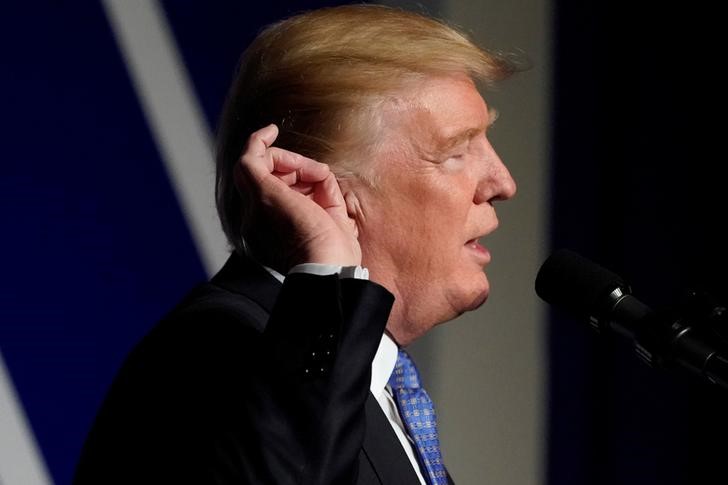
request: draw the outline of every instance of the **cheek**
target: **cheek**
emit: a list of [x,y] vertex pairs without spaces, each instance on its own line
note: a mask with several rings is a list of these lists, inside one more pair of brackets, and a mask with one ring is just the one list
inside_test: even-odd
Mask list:
[[421,272],[436,267],[442,272],[447,270],[443,268],[443,264],[454,264],[454,259],[461,257],[460,251],[465,242],[465,232],[468,227],[468,219],[473,202],[473,183],[464,171],[458,173],[442,174],[432,174],[426,179],[410,179],[408,183],[399,185],[396,190],[389,190],[377,198],[375,210],[370,211],[368,225],[370,230],[361,238],[362,244],[371,244],[373,249],[386,251],[392,258],[392,263],[399,268]]
[[473,204],[473,193],[467,180],[459,180],[455,179],[434,191],[430,200],[423,204],[422,220],[425,225],[422,232],[427,233],[427,237],[442,244],[456,245],[452,247],[459,247],[466,240],[462,240],[469,225],[469,218]]

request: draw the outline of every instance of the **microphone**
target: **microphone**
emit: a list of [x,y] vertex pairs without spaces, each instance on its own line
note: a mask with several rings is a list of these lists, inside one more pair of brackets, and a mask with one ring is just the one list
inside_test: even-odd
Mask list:
[[689,315],[670,315],[665,312],[657,312],[633,296],[630,286],[618,275],[580,255],[568,249],[560,249],[552,254],[541,266],[535,282],[536,294],[545,301],[567,311],[579,319],[588,321],[594,329],[601,333],[613,332],[630,339],[638,356],[647,364],[654,367],[677,367],[685,369],[713,384],[728,388],[728,360],[719,348],[723,342],[714,343],[702,330],[703,322]]

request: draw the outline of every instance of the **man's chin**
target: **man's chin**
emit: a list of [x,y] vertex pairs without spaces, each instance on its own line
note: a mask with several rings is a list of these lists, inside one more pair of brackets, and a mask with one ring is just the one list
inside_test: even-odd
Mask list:
[[490,285],[486,275],[482,272],[479,272],[477,284],[474,280],[469,292],[470,293],[469,298],[464,303],[462,313],[475,310],[485,303],[490,293]]
[[450,320],[456,318],[467,312],[475,310],[485,303],[489,295],[489,288],[486,282],[485,287],[476,292],[471,292],[466,296],[462,295],[459,301],[453,308],[457,309],[457,313],[447,320]]
[[488,298],[489,292],[486,290],[477,295],[471,302],[471,304],[466,307],[464,311],[471,311],[475,310],[484,304]]
[[479,293],[466,302],[461,302],[462,304],[457,306],[457,312],[447,318],[442,320],[440,323],[444,323],[455,319],[466,313],[477,309],[485,303],[488,297],[488,290]]

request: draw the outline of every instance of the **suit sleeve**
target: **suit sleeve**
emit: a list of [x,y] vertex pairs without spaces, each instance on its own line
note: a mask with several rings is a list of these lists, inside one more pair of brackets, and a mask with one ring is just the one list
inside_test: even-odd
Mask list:
[[90,435],[76,475],[75,485],[95,483],[255,484],[356,484],[358,459],[364,435],[365,421],[364,409],[369,389],[371,366],[393,302],[393,296],[380,286],[369,281],[294,273],[286,278],[267,323],[238,303],[240,295],[208,295],[203,305],[195,304],[162,323],[131,355],[115,381]]
[[[296,483],[355,483],[358,458],[364,436],[364,410],[371,378],[371,365],[384,329],[393,299],[382,287],[363,280],[343,279],[333,276],[314,278],[308,275],[294,274],[287,279],[263,336],[270,366],[260,387],[270,391],[270,401],[266,400],[262,409],[273,410],[274,415],[263,421],[274,423],[287,418],[287,424],[280,433],[268,428],[265,433],[273,437],[265,447],[272,454],[263,461],[280,470],[275,458],[289,449],[288,438],[292,437],[299,455],[288,472]],[[276,444],[282,444],[281,449],[276,449]]]

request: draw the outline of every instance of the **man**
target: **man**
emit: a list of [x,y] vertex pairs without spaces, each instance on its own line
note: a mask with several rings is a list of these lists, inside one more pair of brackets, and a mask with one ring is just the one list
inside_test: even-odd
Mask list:
[[515,183],[485,136],[494,119],[473,81],[489,83],[508,75],[513,67],[504,60],[475,46],[463,35],[433,19],[380,6],[348,6],[309,12],[275,24],[259,35],[244,55],[221,124],[217,177],[218,208],[225,231],[235,252],[211,282],[196,289],[138,345],[117,378],[91,432],[78,469],[76,483],[216,483],[388,484],[453,483],[442,463],[431,404],[416,381],[416,371],[401,349],[434,327],[484,303],[490,287],[483,270],[491,255],[478,241],[498,227],[493,203],[514,196]]

